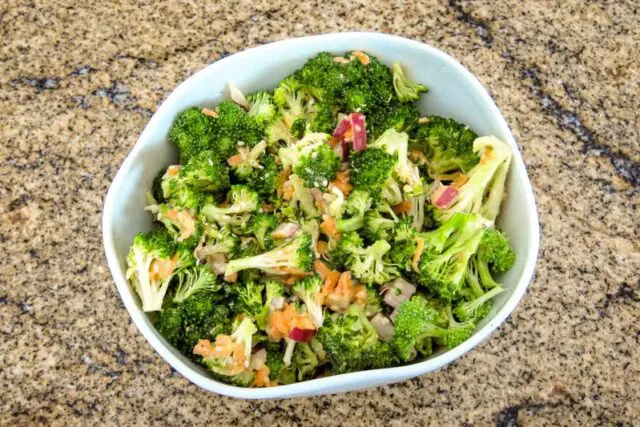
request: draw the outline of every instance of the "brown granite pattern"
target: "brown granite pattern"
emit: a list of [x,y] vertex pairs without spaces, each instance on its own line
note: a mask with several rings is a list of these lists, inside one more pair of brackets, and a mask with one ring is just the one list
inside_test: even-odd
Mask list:
[[[640,279],[640,212],[640,117],[640,11],[637,2],[404,1],[328,2],[192,2],[178,7],[177,2],[9,1],[0,5],[0,214],[0,249],[4,256],[0,268],[0,425],[65,424],[131,424],[300,425],[633,425],[640,417]],[[517,137],[530,172],[539,207],[543,237],[537,275],[522,303],[505,324],[484,344],[441,371],[396,385],[343,395],[249,403],[202,392],[179,375],[160,359],[132,325],[112,283],[102,250],[100,216],[105,190],[153,111],[180,81],[214,60],[250,46],[294,36],[344,30],[383,31],[425,41],[457,57],[489,87]]]

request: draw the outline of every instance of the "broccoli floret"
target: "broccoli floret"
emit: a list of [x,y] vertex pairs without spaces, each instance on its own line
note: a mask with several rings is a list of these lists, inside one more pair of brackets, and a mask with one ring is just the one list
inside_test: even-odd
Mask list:
[[196,255],[200,260],[204,260],[208,256],[220,253],[224,254],[228,257],[233,257],[240,250],[240,240],[238,236],[236,236],[228,226],[224,226],[219,229],[209,229],[205,234],[205,241],[203,245],[196,249]]
[[363,234],[369,241],[384,240],[389,240],[394,231],[396,223],[393,219],[382,216],[378,210],[369,210],[364,217],[364,225]]
[[408,136],[405,132],[400,133],[393,129],[388,129],[375,141],[369,146],[372,148],[380,148],[396,158],[396,162],[394,166],[394,175],[403,185],[402,191],[409,196],[415,196],[423,193],[423,186],[418,167],[411,162],[408,157]]
[[227,167],[214,151],[208,150],[191,156],[189,161],[185,166],[180,169],[179,176],[180,184],[208,192],[218,192],[227,190],[230,186],[229,172]]
[[390,176],[396,162],[396,157],[389,154],[379,148],[370,148],[360,152],[352,153],[349,159],[350,181],[354,188],[366,191],[376,200],[378,199],[386,182]]
[[282,118],[279,118],[274,121],[265,129],[266,139],[270,146],[277,146],[281,141],[286,145],[293,145],[296,141],[296,137],[290,132],[289,128]]
[[367,116],[367,131],[372,140],[377,138],[388,129],[394,129],[399,132],[409,132],[416,124],[420,113],[416,106],[411,103],[402,103],[395,100],[370,112]]
[[301,233],[289,243],[262,254],[255,256],[232,260],[227,265],[225,272],[225,277],[229,277],[238,272],[243,270],[252,268],[259,269],[268,273],[281,273],[282,269],[288,271],[294,271],[307,272],[311,271],[314,256],[311,235],[307,233]]
[[180,307],[174,306],[163,309],[159,312],[154,323],[157,330],[169,343],[175,347],[177,347],[182,335],[182,312]]
[[456,214],[439,228],[429,232],[418,234],[416,240],[423,242],[423,250],[418,265],[419,273],[418,282],[436,292],[442,299],[450,301],[455,297],[462,284],[470,257],[476,252],[483,233],[482,220],[478,215]]
[[[194,347],[194,353],[202,356],[201,363],[213,372],[221,376],[225,376],[224,380],[246,386],[252,382],[254,374],[252,370],[248,369],[250,365],[251,352],[253,345],[252,337],[257,331],[257,329],[249,317],[245,317],[238,325],[234,331],[230,336],[219,335],[216,340],[215,347],[207,340],[202,340]],[[242,354],[236,352],[236,348],[242,348]]]
[[426,86],[417,83],[409,79],[405,74],[400,63],[396,62],[392,67],[393,73],[393,85],[398,99],[402,102],[409,102],[418,100],[421,93],[425,93],[429,90]]
[[481,161],[466,174],[468,179],[458,190],[457,198],[446,208],[433,207],[433,215],[437,222],[444,222],[457,212],[472,213],[480,214],[490,221],[494,221],[498,214],[501,201],[504,195],[504,185],[511,157],[511,149],[507,144],[494,137],[482,137],[475,140],[473,144],[473,151],[481,157]]
[[262,284],[249,280],[242,284],[236,285],[237,299],[234,308],[238,313],[243,313],[253,318],[261,314],[264,305],[263,294],[265,286]]
[[226,159],[235,153],[238,146],[238,142],[242,142],[246,146],[251,148],[260,142],[263,138],[263,129],[256,117],[249,115],[243,108],[231,101],[222,101],[216,109],[218,117],[213,119],[215,139],[215,145],[211,148],[220,154],[220,157]]
[[214,130],[214,119],[202,113],[200,109],[195,107],[191,107],[180,114],[175,121],[169,133],[169,140],[177,146],[180,156],[180,162],[185,165],[190,159],[190,158],[203,151],[211,149],[215,146],[216,134]]
[[496,296],[504,291],[504,288],[498,286],[475,298],[473,300],[460,302],[453,311],[453,313],[460,321],[471,321],[476,322],[483,318],[490,310],[491,306],[491,300]]
[[267,91],[259,91],[249,95],[247,98],[250,103],[250,107],[248,112],[249,116],[254,116],[259,123],[269,123],[273,121],[277,114],[277,109],[273,101],[273,97]]
[[169,284],[175,273],[193,263],[193,256],[187,251],[180,248],[176,248],[170,235],[165,231],[156,231],[148,233],[139,233],[135,238],[127,257],[128,268],[125,276],[131,283],[141,299],[143,311],[147,312],[160,310]]
[[379,291],[375,287],[371,286],[367,286],[366,291],[367,295],[364,307],[366,317],[369,318],[382,311],[382,297]]
[[308,313],[316,327],[319,328],[323,325],[323,320],[324,318],[322,305],[318,298],[323,282],[319,275],[316,274],[306,278],[295,283],[292,288],[293,293],[304,302]]
[[172,300],[177,303],[181,303],[194,294],[202,292],[215,292],[220,289],[220,284],[217,283],[216,276],[208,267],[201,265],[197,265],[192,268],[182,271],[177,274],[178,282],[178,287],[177,287]]
[[261,330],[265,330],[267,325],[267,319],[269,314],[271,310],[271,305],[273,300],[277,298],[281,298],[284,302],[284,285],[280,282],[273,280],[268,280],[265,285],[266,291],[266,297],[262,308],[260,313],[256,317],[256,321],[258,326]]
[[279,155],[284,170],[290,168],[295,169],[301,159],[307,156],[312,156],[315,151],[320,147],[324,145],[328,146],[327,142],[330,137],[330,135],[322,133],[310,133],[295,144],[287,147],[280,148],[278,155]]
[[154,199],[159,203],[163,203],[167,201],[165,198],[163,188],[163,180],[165,177],[166,169],[161,169],[157,174],[154,179],[152,183],[152,188],[151,193]]
[[417,231],[414,225],[414,221],[412,216],[405,216],[398,219],[394,229],[393,241],[398,242],[410,242],[414,240]]
[[272,381],[276,381],[281,371],[285,368],[283,360],[284,354],[281,349],[279,343],[275,343],[269,342],[266,346],[267,355],[265,364],[269,369],[269,376]]
[[416,295],[409,300],[402,303],[397,307],[397,313],[395,319],[395,330],[391,345],[398,358],[403,362],[408,362],[417,356],[418,351],[426,355],[431,353],[432,345],[431,338],[442,338],[449,347],[454,347],[465,334],[466,326],[462,327],[452,324],[452,328],[441,327],[437,323],[439,316],[438,310],[432,307],[426,299],[420,295]]
[[239,147],[237,154],[228,159],[228,163],[230,163],[235,178],[244,182],[249,182],[255,170],[262,170],[261,160],[265,153],[267,145],[265,141],[261,141],[252,148],[250,149],[246,147]]
[[289,368],[295,370],[297,380],[302,381],[307,378],[313,376],[314,373],[319,364],[319,360],[317,354],[314,352],[309,343],[297,343],[293,353],[291,367]]
[[303,118],[297,118],[292,124],[290,128],[290,131],[293,136],[297,139],[299,139],[303,138],[306,132],[307,126],[307,121]]
[[292,171],[304,180],[305,186],[310,188],[314,187],[323,189],[327,187],[328,183],[335,178],[338,171],[342,163],[340,158],[328,144],[322,144],[311,152],[300,157]]
[[201,213],[211,222],[217,222],[221,224],[237,224],[238,220],[233,218],[234,215],[247,213],[256,211],[258,207],[259,198],[258,194],[247,186],[239,185],[233,185],[229,193],[228,198],[231,204],[227,207],[219,207],[212,204],[206,205],[201,209]]
[[337,229],[341,232],[346,232],[358,230],[364,225],[364,219],[365,215],[372,205],[372,198],[366,190],[359,189],[353,191],[349,196],[346,203],[346,210],[351,216],[350,218],[337,221]]
[[251,229],[256,238],[261,249],[264,250],[270,249],[273,245],[273,240],[270,233],[278,226],[279,222],[275,215],[268,213],[258,213],[251,218]]
[[352,257],[363,250],[363,240],[356,231],[345,233],[330,253],[330,262],[335,269],[345,269],[351,262]]
[[457,170],[467,172],[477,164],[479,159],[473,148],[474,140],[479,136],[468,127],[450,118],[445,118],[437,116],[431,116],[414,130],[413,143],[421,148],[429,160],[428,165],[429,176],[436,177]]
[[478,251],[478,261],[485,263],[486,267],[481,267],[481,273],[488,267],[492,272],[497,274],[502,273],[510,269],[513,265],[515,261],[515,254],[506,235],[495,228],[491,227],[485,229]]
[[289,181],[294,190],[293,198],[289,202],[289,207],[294,210],[293,215],[286,215],[291,218],[295,218],[297,213],[294,208],[297,207],[302,210],[307,217],[312,218],[319,216],[320,212],[315,205],[312,193],[309,188],[305,187],[304,182],[299,176],[294,174],[289,176]]
[[389,243],[383,240],[379,240],[372,244],[372,245],[353,254],[349,260],[348,266],[354,276],[366,284],[383,284],[391,280],[399,275],[398,269],[385,258],[385,254],[389,251],[391,247]]
[[412,240],[406,240],[408,241],[395,242],[386,256],[388,262],[394,266],[399,270],[406,273],[412,271],[412,260],[416,250],[416,243]]
[[177,208],[166,204],[161,205],[151,205],[146,207],[147,210],[156,215],[156,219],[163,224],[170,235],[177,241],[182,243],[185,247],[194,248],[199,242],[202,232],[202,225],[198,222],[190,209]]
[[326,353],[334,374],[356,371],[376,367],[373,355],[384,353],[379,347],[383,344],[378,340],[377,332],[366,318],[363,306],[356,304],[352,304],[345,314],[335,314],[326,318],[323,327],[319,329],[317,338]]

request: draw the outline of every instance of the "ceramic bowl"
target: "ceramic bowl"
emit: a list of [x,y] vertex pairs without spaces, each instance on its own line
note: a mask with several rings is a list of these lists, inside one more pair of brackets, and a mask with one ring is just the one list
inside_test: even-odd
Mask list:
[[[107,194],[103,215],[103,240],[109,267],[125,306],[138,329],[163,359],[190,381],[205,389],[225,395],[250,399],[291,397],[344,392],[402,381],[437,369],[457,359],[488,337],[509,315],[523,296],[534,272],[539,243],[539,227],[534,197],[524,164],[513,136],[502,114],[480,82],[456,60],[439,50],[425,44],[399,37],[373,33],[339,33],[285,40],[250,49],[225,58],[210,65],[191,76],[173,91],[153,116],[119,170]],[[421,98],[421,112],[454,118],[468,125],[480,135],[494,135],[508,143],[512,147],[514,155],[507,183],[507,197],[503,204],[498,224],[509,236],[517,256],[515,264],[500,280],[508,290],[496,298],[492,311],[479,325],[473,336],[459,346],[404,366],[331,376],[278,387],[248,389],[228,385],[212,379],[202,367],[191,362],[165,341],[142,311],[137,296],[125,277],[127,252],[135,234],[153,228],[151,215],[144,211],[145,195],[159,169],[175,162],[177,158],[176,148],[167,140],[168,131],[177,115],[189,106],[213,107],[224,98],[227,82],[231,81],[245,93],[272,88],[285,76],[303,65],[309,58],[322,51],[340,53],[362,49],[390,65],[399,60],[412,78],[429,86],[429,93]]]

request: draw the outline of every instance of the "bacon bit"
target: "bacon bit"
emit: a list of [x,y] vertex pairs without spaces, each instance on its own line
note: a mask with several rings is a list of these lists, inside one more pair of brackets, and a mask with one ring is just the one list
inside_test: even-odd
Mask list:
[[423,251],[424,249],[424,241],[422,238],[418,238],[417,240],[416,238],[417,244],[416,251],[412,260],[412,265],[411,263],[413,270],[417,273],[419,273],[419,269],[418,265]]
[[464,174],[460,173],[457,173],[451,184],[452,188],[458,189],[468,181],[468,177]]
[[316,244],[316,251],[321,255],[322,255],[328,252],[328,243],[324,241],[318,241]]
[[418,123],[421,124],[425,124],[429,122],[429,118],[427,117],[421,117],[418,119]]
[[256,371],[255,379],[252,385],[255,387],[271,387],[271,382],[269,378],[270,370],[268,366],[264,365]]
[[331,271],[327,265],[323,261],[319,260],[315,260],[313,266],[315,272],[319,274],[319,275],[323,280],[328,276]]
[[349,116],[347,116],[347,117],[341,120],[338,124],[336,128],[333,133],[333,138],[338,139],[336,140],[341,141],[345,139],[345,133],[346,135],[347,131],[350,131],[351,126],[351,122],[349,118]]
[[217,112],[213,110],[206,108],[202,108],[201,111],[204,115],[216,118],[219,116]]
[[392,206],[392,209],[395,214],[401,214],[405,213],[410,212],[410,211],[412,207],[412,202],[409,200],[403,200],[402,202],[396,205]]
[[341,274],[336,286],[334,290],[325,299],[327,307],[334,311],[343,311],[350,305],[355,293],[352,285],[350,272],[347,271]]
[[343,57],[341,57],[337,56],[333,58],[334,62],[341,64],[347,64],[351,61],[350,60]]
[[324,301],[325,298],[334,291],[341,277],[341,273],[336,270],[331,270],[325,277],[323,286],[321,290],[321,296],[323,296],[322,300]]
[[333,239],[339,240],[341,238],[341,234],[337,230],[337,223],[335,219],[325,214],[323,222],[320,225],[320,230],[328,236]]
[[178,256],[176,253],[172,258],[162,259],[154,259],[151,263],[149,269],[149,278],[153,281],[162,280],[168,278],[172,274],[175,267],[178,261]]
[[370,63],[370,58],[364,52],[360,51],[353,51],[352,53],[362,64],[366,66],[367,65]]
[[335,179],[331,181],[328,188],[331,192],[335,186],[337,188],[342,192],[344,196],[347,196],[351,191],[353,187],[350,183],[350,173],[347,169],[346,171],[342,171],[338,172]]
[[166,173],[166,175],[169,176],[173,177],[177,176],[181,168],[181,165],[171,165],[167,168]]
[[273,212],[274,208],[272,204],[265,204],[262,206],[262,210],[265,212]]
[[356,152],[365,150],[367,143],[367,137],[366,132],[365,117],[363,114],[357,113],[350,113],[351,123],[351,127],[353,134],[353,148]]

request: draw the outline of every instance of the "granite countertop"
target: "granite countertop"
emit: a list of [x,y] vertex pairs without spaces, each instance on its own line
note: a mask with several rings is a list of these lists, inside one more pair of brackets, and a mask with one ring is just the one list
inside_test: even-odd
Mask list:
[[[423,1],[390,2],[374,0],[363,2],[240,2],[232,8],[216,2],[178,6],[168,2],[85,2],[84,6],[10,1],[0,8],[0,212],[0,248],[4,256],[0,268],[0,425],[65,424],[150,424],[293,425],[297,424],[346,425],[630,425],[640,420],[640,282],[640,215],[637,209],[640,197],[640,10],[636,2],[561,2]],[[429,43],[455,56],[485,84],[504,113],[517,138],[533,184],[540,213],[542,243],[535,279],[515,312],[486,342],[454,363],[434,373],[395,385],[340,395],[265,402],[240,401],[204,392],[172,370],[139,334],[122,305],[106,265],[101,238],[101,213],[104,195],[117,170],[157,106],[179,82],[211,62],[248,47],[294,36],[344,30],[365,30],[392,33]]]

